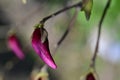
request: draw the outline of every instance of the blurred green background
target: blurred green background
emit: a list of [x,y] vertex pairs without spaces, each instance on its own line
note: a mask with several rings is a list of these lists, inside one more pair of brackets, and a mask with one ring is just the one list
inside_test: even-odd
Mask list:
[[[40,69],[44,64],[35,53],[32,48],[31,45],[31,36],[34,29],[34,25],[38,23],[40,20],[46,16],[51,14],[65,7],[76,3],[80,1],[81,0],[27,0],[27,4],[23,4],[21,0],[0,0],[0,80],[30,80],[31,74],[35,69]],[[79,80],[81,75],[85,73],[88,70],[91,58],[92,58],[95,44],[96,40],[97,30],[98,24],[107,0],[94,0],[94,3],[92,12],[91,17],[89,21],[87,21],[85,17],[84,12],[79,11],[78,14],[77,18],[74,25],[71,29],[70,32],[60,46],[55,53],[53,57],[58,67],[57,70],[52,70],[50,67],[48,70],[50,74],[49,73],[50,80]],[[120,80],[120,30],[119,32],[120,26],[120,9],[119,11],[120,5],[119,6],[120,0],[112,0],[112,3],[109,9],[102,26],[102,33],[101,38],[100,47],[96,63],[96,70],[100,78],[100,80]],[[47,29],[49,36],[50,49],[51,53],[54,53],[56,44],[67,28],[72,17],[75,11],[75,9],[71,9],[71,10],[65,12],[57,16],[52,18],[45,23],[45,28]],[[7,40],[8,32],[10,29],[14,29],[19,37],[21,41],[22,48],[25,53],[26,57],[24,61],[20,61],[13,53],[12,51],[8,49],[7,44]]]

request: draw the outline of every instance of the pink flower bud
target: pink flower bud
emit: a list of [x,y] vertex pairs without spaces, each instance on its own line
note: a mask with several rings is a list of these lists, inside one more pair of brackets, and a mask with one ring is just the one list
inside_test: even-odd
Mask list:
[[56,69],[57,67],[50,53],[49,46],[48,38],[47,37],[47,33],[45,29],[43,27],[39,28],[37,27],[34,31],[32,37],[32,47],[33,47],[35,51],[44,62],[51,67],[51,68]]
[[94,73],[89,72],[91,73],[87,74],[86,79],[87,80],[95,80],[95,78],[93,74]]
[[18,58],[22,60],[23,58],[24,60],[24,56],[25,57],[23,52],[21,48],[18,40],[15,34],[13,34],[9,36],[8,39],[8,46],[15,54]]

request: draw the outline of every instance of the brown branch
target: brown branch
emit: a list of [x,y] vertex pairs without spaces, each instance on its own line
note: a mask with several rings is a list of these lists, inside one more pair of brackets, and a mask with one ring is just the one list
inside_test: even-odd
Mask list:
[[82,6],[82,2],[79,2],[75,4],[64,8],[48,16],[44,18],[40,21],[40,24],[44,24],[46,21],[54,16],[55,16],[61,13],[70,9],[79,7],[80,9]]
[[95,67],[95,63],[98,51],[99,47],[100,38],[102,25],[104,19],[110,6],[111,2],[111,0],[108,0],[108,1],[105,7],[100,20],[98,26],[98,33],[96,45],[93,57],[92,58],[92,62],[90,66],[93,67]]
[[60,39],[57,44],[59,46],[63,41],[69,32],[72,26],[74,25],[75,21],[75,20],[77,16],[78,11],[76,10],[71,20],[69,25],[68,26],[68,27]]
[[73,26],[77,17],[78,11],[77,9],[76,9],[74,14],[66,30],[62,36],[57,43],[56,48],[57,49],[65,39],[68,34]]

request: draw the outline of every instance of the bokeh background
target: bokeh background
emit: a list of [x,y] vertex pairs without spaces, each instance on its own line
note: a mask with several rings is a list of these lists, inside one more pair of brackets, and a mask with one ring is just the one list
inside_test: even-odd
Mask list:
[[[38,56],[36,55],[31,46],[31,36],[34,29],[34,25],[38,23],[42,18],[55,12],[65,7],[76,3],[80,1],[81,0],[27,0],[27,4],[23,4],[21,0],[0,0],[0,80],[31,80],[31,76],[32,72],[33,71],[37,69],[39,70],[44,64]],[[90,20],[88,22],[85,17],[84,12],[79,11],[78,14],[77,18],[73,26],[70,31],[70,32],[60,46],[55,53],[53,57],[58,67],[55,71],[50,68],[48,69],[50,80],[79,80],[81,75],[85,73],[88,70],[91,58],[92,58],[96,40],[98,25],[103,10],[107,1],[108,0],[93,0],[94,2],[93,8]],[[120,0],[112,0],[112,3],[109,9],[102,26],[102,32],[99,51],[96,63],[96,70],[100,78],[100,80],[120,80],[120,31],[119,33],[120,27],[120,9],[119,11],[120,5],[119,6]],[[75,11],[75,9],[71,9],[71,10],[65,12],[57,16],[52,18],[45,23],[45,27],[47,30],[49,35],[50,49],[51,53],[54,53],[56,44],[59,40],[68,26],[71,18]],[[14,54],[7,46],[7,40],[8,32],[12,29],[14,29],[18,36],[21,41],[22,48],[26,56],[26,58],[22,61],[17,58]]]

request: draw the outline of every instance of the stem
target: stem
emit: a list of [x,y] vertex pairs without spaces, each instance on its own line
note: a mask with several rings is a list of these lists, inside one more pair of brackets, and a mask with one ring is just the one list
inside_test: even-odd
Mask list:
[[73,26],[77,17],[78,11],[77,9],[76,9],[74,14],[66,30],[62,36],[57,43],[56,48],[54,53],[55,53],[57,49],[58,49],[61,44],[65,39],[68,34]]
[[58,46],[61,44],[66,37],[70,30],[73,25],[74,25],[75,21],[75,20],[77,16],[78,11],[76,10],[71,20],[69,25],[68,26],[68,27],[58,42],[57,45]]
[[46,21],[54,16],[58,15],[59,14],[72,8],[79,7],[81,8],[82,6],[82,2],[79,2],[75,4],[64,8],[48,16],[43,18],[40,22],[40,24],[44,24]]
[[95,63],[97,55],[98,52],[100,39],[101,33],[102,24],[105,17],[110,6],[111,0],[108,0],[108,1],[105,7],[100,20],[98,26],[98,33],[96,45],[94,53],[92,60],[92,62],[91,67],[95,67]]

